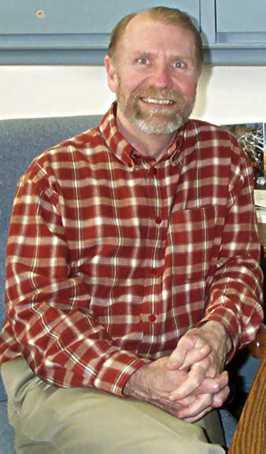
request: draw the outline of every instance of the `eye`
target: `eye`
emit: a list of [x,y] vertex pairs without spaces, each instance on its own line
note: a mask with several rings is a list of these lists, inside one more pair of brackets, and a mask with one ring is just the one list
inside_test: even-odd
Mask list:
[[185,69],[186,65],[184,61],[177,59],[179,60],[174,61],[173,63],[173,67],[176,69]]
[[149,64],[149,60],[147,56],[141,56],[136,59],[136,63],[140,65],[145,65]]

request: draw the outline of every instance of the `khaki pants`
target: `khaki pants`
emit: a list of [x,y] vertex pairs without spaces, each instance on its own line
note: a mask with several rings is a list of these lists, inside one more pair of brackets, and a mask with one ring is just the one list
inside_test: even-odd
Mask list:
[[[163,411],[149,404],[131,399],[121,398],[88,388],[60,388],[49,384],[33,374],[31,370],[23,359],[18,359],[2,365],[1,372],[8,396],[8,407],[10,422],[14,426],[16,435],[16,452],[20,454],[57,454],[61,453],[72,454],[183,454],[224,454],[224,449],[216,444],[209,444],[203,429],[197,424],[191,424],[177,419]],[[219,424],[215,418],[211,417],[211,421],[217,425],[211,436],[219,437]],[[205,418],[200,424],[206,424]]]

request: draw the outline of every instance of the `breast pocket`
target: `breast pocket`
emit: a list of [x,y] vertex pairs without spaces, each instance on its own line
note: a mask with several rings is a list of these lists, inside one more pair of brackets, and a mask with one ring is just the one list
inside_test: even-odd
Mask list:
[[212,206],[207,207],[182,210],[173,212],[169,229],[169,251],[172,263],[173,275],[178,282],[183,282],[192,281],[196,282],[203,281],[208,273],[210,267],[213,262],[214,257],[217,253],[219,240],[217,236],[218,228],[218,218],[216,208]]

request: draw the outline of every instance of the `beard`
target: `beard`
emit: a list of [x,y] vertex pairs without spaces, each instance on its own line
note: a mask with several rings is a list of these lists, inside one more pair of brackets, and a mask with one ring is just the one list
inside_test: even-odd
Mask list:
[[[157,89],[153,87],[149,87],[145,89],[135,89],[127,98],[124,94],[120,84],[117,94],[117,100],[120,109],[129,122],[145,133],[158,135],[165,134],[170,134],[178,130],[188,119],[192,111],[194,104],[194,98],[191,100],[187,100],[182,93],[168,89]],[[161,101],[163,104],[151,104],[147,103],[146,109],[143,103],[143,99],[155,99]],[[170,100],[169,104],[163,102]]]

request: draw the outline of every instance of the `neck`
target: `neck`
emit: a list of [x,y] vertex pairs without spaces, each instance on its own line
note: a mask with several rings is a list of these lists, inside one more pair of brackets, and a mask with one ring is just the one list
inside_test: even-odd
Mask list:
[[135,126],[130,123],[126,120],[117,115],[117,124],[118,128],[121,133],[130,144],[143,156],[147,158],[152,158],[156,160],[163,154],[168,147],[171,142],[175,132],[170,134],[149,134],[145,133]]

